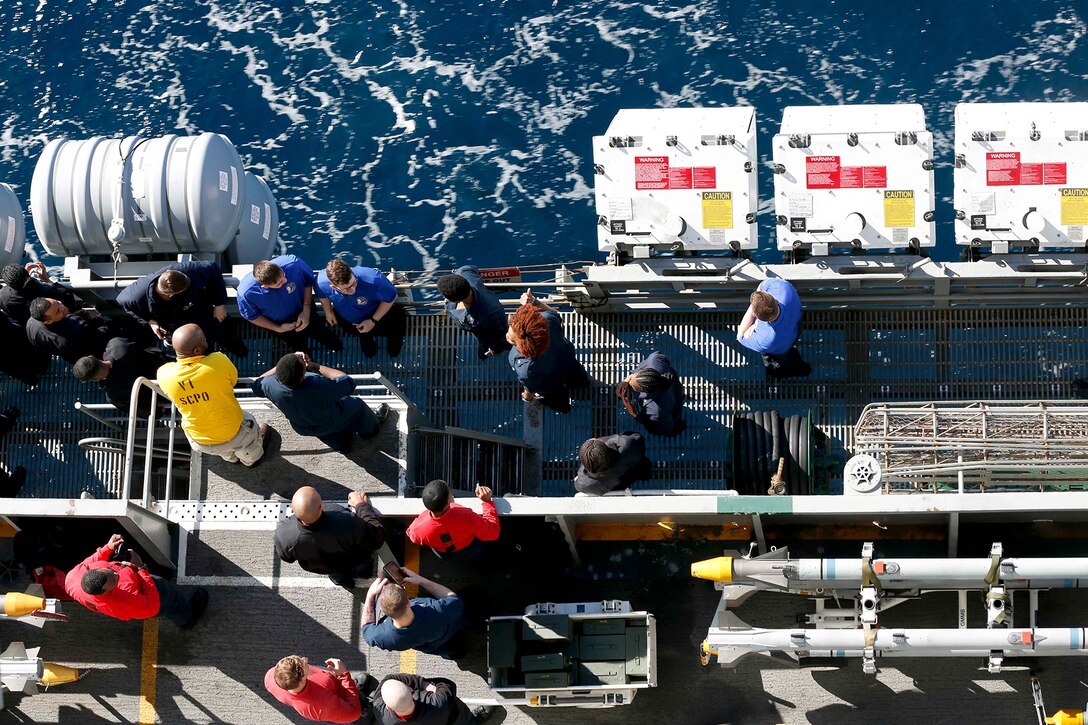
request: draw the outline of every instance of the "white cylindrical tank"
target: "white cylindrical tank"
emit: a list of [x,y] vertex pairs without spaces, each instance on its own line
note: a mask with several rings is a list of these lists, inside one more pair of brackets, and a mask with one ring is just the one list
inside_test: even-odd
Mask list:
[[10,264],[21,264],[23,259],[25,247],[25,222],[22,208],[16,195],[9,185],[0,183],[0,267]]
[[275,199],[265,179],[245,171],[243,214],[236,239],[227,251],[227,256],[230,264],[254,264],[259,261],[272,257],[278,242],[278,209]]
[[230,140],[220,134],[206,133],[193,137],[165,136],[154,138],[128,137],[117,139],[98,137],[80,141],[54,140],[47,145],[36,166],[31,185],[32,216],[39,239],[49,252],[58,256],[109,254],[112,250],[111,236],[119,243],[122,254],[209,252],[218,253],[226,249],[238,232],[244,201],[244,171],[238,154]]

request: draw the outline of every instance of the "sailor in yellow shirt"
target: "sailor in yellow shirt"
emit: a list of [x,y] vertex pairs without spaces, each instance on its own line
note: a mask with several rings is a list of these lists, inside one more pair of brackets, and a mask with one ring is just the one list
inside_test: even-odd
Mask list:
[[266,424],[259,424],[251,414],[242,411],[232,390],[238,378],[237,369],[224,354],[219,352],[207,354],[208,343],[199,325],[187,324],[173,332],[172,341],[178,360],[158,368],[157,383],[178,409],[182,417],[181,424],[193,450],[220,456],[228,462],[253,466],[262,458],[271,428]]

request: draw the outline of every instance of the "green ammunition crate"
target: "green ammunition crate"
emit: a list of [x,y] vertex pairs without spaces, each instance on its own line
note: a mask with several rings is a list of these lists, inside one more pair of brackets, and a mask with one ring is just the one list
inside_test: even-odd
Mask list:
[[578,663],[577,684],[581,686],[606,685],[621,685],[626,684],[626,677],[625,662],[582,662]]
[[543,654],[524,655],[520,658],[521,668],[523,672],[533,672],[561,670],[567,668],[567,660],[565,655],[561,653],[547,653]]
[[541,688],[554,688],[569,687],[571,684],[571,677],[569,672],[535,672],[525,674],[525,686],[530,689]]
[[648,631],[647,627],[628,627],[625,632],[625,639],[626,671],[628,675],[648,677]]
[[579,639],[579,660],[586,661],[625,661],[625,635],[614,635],[584,636]]
[[587,636],[604,635],[620,635],[624,634],[625,624],[625,620],[621,618],[609,618],[611,619],[582,620],[582,634]]
[[523,617],[522,638],[525,641],[556,640],[566,640],[571,638],[571,619],[566,615],[535,615]]
[[516,655],[517,647],[517,620],[508,620],[506,621],[491,621],[488,626],[488,641],[487,654],[488,666],[492,668],[514,668],[517,663]]

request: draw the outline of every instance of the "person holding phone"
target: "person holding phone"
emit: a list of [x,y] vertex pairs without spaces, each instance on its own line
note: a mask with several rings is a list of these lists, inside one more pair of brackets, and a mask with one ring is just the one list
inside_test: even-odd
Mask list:
[[500,534],[500,525],[498,513],[492,499],[492,489],[477,485],[475,493],[482,503],[482,514],[454,502],[453,494],[447,482],[439,479],[429,482],[422,492],[422,499],[426,510],[419,514],[407,530],[407,536],[414,544],[429,546],[438,558],[463,558],[479,555],[483,549],[483,542],[497,540]]
[[[333,723],[354,723],[363,715],[364,707],[369,711],[369,703],[360,696],[359,684],[340,659],[330,658],[325,660],[325,669],[310,665],[306,657],[291,655],[281,659],[276,665],[266,672],[264,683],[265,689],[279,701],[292,707],[303,718],[314,721]],[[368,676],[364,672],[360,679]]]
[[297,562],[302,569],[314,573],[328,575],[333,582],[347,589],[353,589],[356,575],[370,577],[372,555],[385,542],[385,532],[381,521],[364,492],[354,491],[348,495],[349,509],[339,504],[325,503],[314,487],[306,486],[297,490],[292,498],[292,516],[281,521],[277,527],[274,538],[275,550],[280,559],[288,563]]
[[408,598],[405,588],[383,577],[376,579],[369,588],[364,602],[362,636],[368,645],[391,651],[415,650],[455,660],[461,653],[462,648],[455,636],[465,626],[464,603],[454,591],[443,585],[434,582],[402,566],[403,584],[415,584],[432,597]]

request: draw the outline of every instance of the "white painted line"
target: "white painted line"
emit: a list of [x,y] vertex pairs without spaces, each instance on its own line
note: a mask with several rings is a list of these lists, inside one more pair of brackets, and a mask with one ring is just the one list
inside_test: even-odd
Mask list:
[[275,590],[296,588],[311,589],[325,588],[336,589],[342,588],[326,577],[278,576],[263,576],[259,577],[239,576],[191,576],[178,574],[177,583],[181,585],[212,587],[262,587]]

